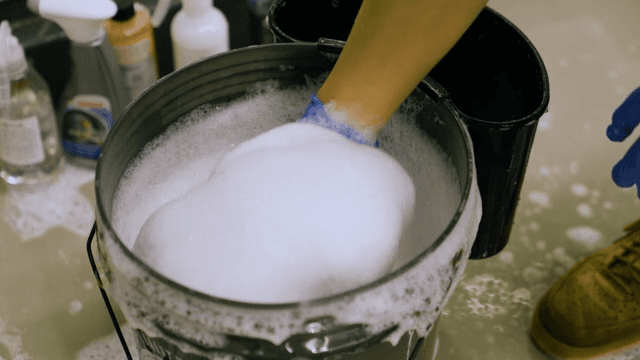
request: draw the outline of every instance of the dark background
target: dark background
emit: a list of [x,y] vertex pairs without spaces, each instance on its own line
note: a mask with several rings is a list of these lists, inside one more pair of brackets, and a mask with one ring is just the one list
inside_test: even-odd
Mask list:
[[[61,93],[70,75],[72,66],[69,54],[69,41],[63,31],[57,24],[36,15],[29,10],[26,5],[26,0],[0,0],[0,21],[9,20],[13,35],[17,37],[24,49],[28,60],[45,79],[51,91],[54,106],[58,105]],[[262,19],[257,17],[251,10],[247,1],[239,0],[215,0],[214,5],[226,15],[230,29],[230,48],[234,49],[263,43]],[[173,0],[170,10],[161,25],[155,30],[160,76],[165,76],[173,71],[173,62],[170,35],[170,24],[173,17],[181,8],[180,0]],[[158,0],[136,0],[144,5],[153,13]]]

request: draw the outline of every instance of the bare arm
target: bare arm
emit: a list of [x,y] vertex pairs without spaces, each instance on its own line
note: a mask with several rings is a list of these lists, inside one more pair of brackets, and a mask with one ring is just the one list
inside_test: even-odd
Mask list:
[[326,104],[333,100],[335,109],[346,111],[350,119],[356,122],[363,131],[376,133],[382,129],[391,115],[406,98],[422,79],[455,44],[485,6],[488,0],[364,0],[344,50],[327,80],[318,93],[319,100]]

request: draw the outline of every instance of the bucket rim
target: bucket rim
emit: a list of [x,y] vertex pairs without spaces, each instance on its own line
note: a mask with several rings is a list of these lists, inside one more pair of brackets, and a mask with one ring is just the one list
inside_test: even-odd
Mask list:
[[532,53],[539,67],[540,75],[540,80],[542,87],[542,98],[540,103],[536,109],[527,115],[521,118],[498,122],[480,119],[467,114],[463,111],[459,110],[457,106],[453,105],[463,116],[465,121],[473,121],[474,125],[481,125],[493,128],[507,128],[528,126],[534,124],[548,111],[548,107],[550,100],[550,88],[549,77],[543,59],[530,39],[511,21],[497,11],[486,5],[485,9],[500,19],[520,36]]

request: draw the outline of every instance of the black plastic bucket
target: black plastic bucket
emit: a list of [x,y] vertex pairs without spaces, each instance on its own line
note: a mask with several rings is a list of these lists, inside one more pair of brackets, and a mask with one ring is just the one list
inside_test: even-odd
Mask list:
[[[500,252],[508,242],[530,153],[539,119],[547,110],[550,95],[548,77],[543,61],[529,39],[514,25],[494,10],[487,7],[479,15],[459,41],[428,75],[446,90],[439,99],[450,99],[467,127],[472,139],[477,169],[478,181],[483,207],[483,215],[470,258],[479,259],[490,257]],[[277,0],[270,9],[268,20],[276,42],[316,42],[321,38],[346,41],[362,2],[361,0]]]

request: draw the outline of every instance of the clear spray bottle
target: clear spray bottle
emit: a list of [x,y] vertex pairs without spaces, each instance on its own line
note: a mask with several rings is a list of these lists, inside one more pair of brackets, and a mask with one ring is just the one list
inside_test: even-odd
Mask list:
[[117,5],[111,0],[27,0],[27,6],[35,13],[58,24],[72,42],[70,50],[73,67],[70,80],[63,92],[58,116],[63,148],[74,162],[94,168],[107,134],[132,98],[130,92],[126,90],[126,85],[110,44],[106,37],[104,22],[115,15],[117,11]]

